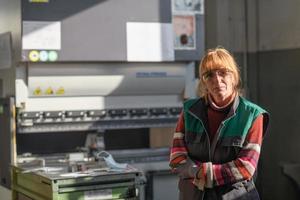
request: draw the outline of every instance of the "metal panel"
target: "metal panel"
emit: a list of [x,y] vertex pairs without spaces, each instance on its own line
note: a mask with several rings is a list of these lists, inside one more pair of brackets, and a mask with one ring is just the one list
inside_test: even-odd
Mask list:
[[[171,0],[125,0],[121,1],[115,0],[87,0],[83,1],[79,0],[62,0],[60,1],[48,1],[45,3],[36,3],[29,1],[22,1],[22,17],[23,22],[59,22],[61,25],[61,49],[57,49],[58,57],[58,61],[127,61],[127,54],[128,44],[126,44],[126,22],[139,22],[146,23],[151,22],[172,24],[172,19]],[[204,49],[204,16],[196,14],[196,49],[188,50],[174,50],[175,56],[175,60],[198,60]],[[23,58],[25,61],[29,60],[30,49],[23,51]],[[173,40],[167,36],[166,40]]]
[[[60,1],[50,1],[47,3],[33,3],[29,1],[23,1],[23,21],[57,21],[61,22],[62,29],[61,36],[61,49],[58,56],[59,60],[69,61],[80,60],[126,60],[126,22],[171,22],[170,0],[159,1],[155,0],[148,1],[132,0],[118,1],[120,0],[62,0]],[[137,4],[139,9],[136,10]]]
[[12,167],[13,184],[12,187],[14,196],[21,194],[29,197],[29,199],[41,199],[64,200],[69,200],[76,199],[80,200],[89,199],[129,199],[138,200],[140,196],[138,192],[141,184],[139,172],[134,170],[130,171],[115,172],[111,171],[105,171],[97,172],[96,169],[102,169],[100,165],[94,168],[95,172],[89,172],[84,175],[75,176],[74,174],[79,174],[82,172],[66,173],[63,168],[62,170],[53,172],[34,170],[40,168],[35,166],[34,168],[26,166],[20,164],[21,167]]
[[[66,64],[32,65],[28,70],[28,92],[29,97],[42,97],[93,96],[127,96],[150,95],[179,95],[182,89],[183,91],[186,71],[186,67],[185,63],[175,63],[171,64],[167,63],[133,64],[122,64],[116,63],[96,64],[77,63],[75,64]],[[41,94],[34,94],[34,91],[38,88],[40,88]],[[53,92],[52,94],[46,93],[47,88],[51,88]],[[58,89],[63,88],[63,94],[57,94]]]
[[175,200],[179,199],[179,195],[178,184],[178,180],[179,180],[177,175],[173,174],[168,170],[166,171],[154,171],[148,172],[147,177],[147,181],[149,182],[147,190],[147,200],[154,200],[152,199],[159,200],[163,200],[170,199]]

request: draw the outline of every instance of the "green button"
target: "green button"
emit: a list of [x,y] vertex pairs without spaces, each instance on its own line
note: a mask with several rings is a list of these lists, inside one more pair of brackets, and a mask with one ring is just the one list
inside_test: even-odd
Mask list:
[[48,56],[49,61],[56,61],[58,59],[58,55],[56,51],[49,51]]

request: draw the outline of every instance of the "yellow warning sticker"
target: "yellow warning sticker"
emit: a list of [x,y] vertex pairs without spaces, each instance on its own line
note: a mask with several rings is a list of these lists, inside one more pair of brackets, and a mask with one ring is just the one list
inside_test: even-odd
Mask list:
[[57,95],[61,95],[65,94],[65,89],[63,87],[59,87],[57,91],[56,92]]
[[52,95],[54,92],[52,88],[50,87],[48,87],[45,92],[46,95]]
[[38,87],[34,90],[33,94],[37,96],[42,94],[42,91],[40,87]]
[[39,52],[35,50],[31,51],[29,53],[29,60],[33,62],[37,62],[39,59]]

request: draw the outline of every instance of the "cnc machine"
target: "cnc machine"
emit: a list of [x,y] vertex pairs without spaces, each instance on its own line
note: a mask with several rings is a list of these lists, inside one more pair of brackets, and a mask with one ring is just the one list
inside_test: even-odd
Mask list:
[[[195,93],[194,70],[197,62],[204,50],[204,6],[201,0],[188,1],[180,0],[93,0],[27,1],[23,0],[20,5],[21,11],[20,58],[15,58],[9,73],[14,72],[15,94],[1,99],[0,120],[2,127],[2,143],[8,144],[9,152],[4,153],[0,168],[5,168],[1,174],[2,184],[12,189],[14,199],[175,199],[177,194],[177,178],[170,171],[168,166],[170,135],[181,111],[182,101]],[[108,158],[113,158],[113,162],[108,162]],[[165,143],[159,146],[154,142]],[[9,168],[13,172],[10,178]]]

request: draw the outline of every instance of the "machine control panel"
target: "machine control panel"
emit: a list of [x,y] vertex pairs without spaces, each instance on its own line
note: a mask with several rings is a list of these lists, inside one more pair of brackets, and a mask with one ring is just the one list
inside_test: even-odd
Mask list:
[[128,112],[127,109],[111,109],[113,110],[109,110],[108,113],[111,118],[119,117],[123,117],[127,116]]
[[44,112],[42,113],[44,118],[61,118],[63,115],[64,114],[60,111],[53,111],[49,112]]
[[156,116],[167,115],[168,113],[168,109],[166,108],[154,108],[150,109],[151,116]]
[[17,121],[18,123],[18,133],[27,133],[56,131],[71,130],[84,131],[88,130],[103,129],[127,128],[148,127],[163,126],[174,125],[182,109],[178,107],[170,107],[168,108],[139,108],[117,109],[91,110],[60,111],[51,111],[29,112],[19,112]]
[[106,116],[106,111],[104,110],[89,110],[91,111],[87,111],[87,116],[92,117],[101,117],[102,118]]
[[39,119],[40,118],[40,114],[42,113],[38,112],[23,112],[25,113],[21,113],[20,116],[22,119]]
[[143,108],[139,109],[132,109],[128,112],[131,114],[129,115],[133,117],[136,116],[136,117],[147,116],[148,114],[148,109],[144,109]]

